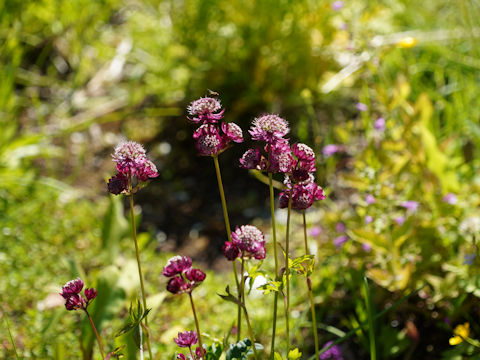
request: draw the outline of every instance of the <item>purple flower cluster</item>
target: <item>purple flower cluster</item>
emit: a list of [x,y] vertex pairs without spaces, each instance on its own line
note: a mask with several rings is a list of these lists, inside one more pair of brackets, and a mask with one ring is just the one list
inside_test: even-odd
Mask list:
[[194,101],[189,105],[187,110],[191,117],[188,117],[189,120],[196,124],[200,125],[194,133],[193,136],[196,142],[196,148],[199,154],[203,156],[216,156],[225,150],[232,141],[238,143],[243,142],[243,135],[242,130],[236,123],[228,123],[222,122],[219,127],[219,122],[223,117],[224,111],[221,107],[220,101],[214,98],[209,97],[205,97]]
[[95,299],[97,295],[97,291],[93,288],[86,288],[84,291],[84,297],[80,294],[84,286],[84,282],[79,278],[68,282],[62,287],[62,291],[60,294],[66,301],[65,306],[67,310],[75,310],[79,309],[86,310],[89,304]]
[[154,178],[159,175],[156,166],[147,158],[145,150],[140,144],[132,141],[128,141],[120,144],[115,148],[114,154],[112,154],[113,161],[116,163],[117,174],[108,180],[108,189],[110,193],[117,195],[121,193],[129,193],[133,185],[134,178],[136,179],[137,183],[144,182],[150,178]]
[[317,200],[321,200],[325,199],[325,194],[322,188],[315,183],[313,172],[317,170],[315,165],[316,159],[315,154],[311,148],[304,144],[293,144],[291,151],[294,156],[285,180],[286,190],[280,194],[279,204],[282,209],[288,207],[290,196],[292,199],[292,208],[299,210],[304,210],[312,206],[313,202]]
[[258,147],[247,150],[240,159],[240,167],[247,169],[253,169],[275,173],[286,173],[290,170],[293,159],[288,141],[284,136],[290,131],[287,121],[277,115],[267,114],[255,119],[249,132],[253,140],[262,141],[267,144],[264,146],[265,156]]
[[162,275],[172,278],[167,282],[167,290],[174,294],[190,293],[194,288],[202,283],[206,276],[204,272],[199,269],[192,268],[192,259],[186,256],[174,256],[173,258],[169,259],[163,270]]
[[[340,347],[336,345],[334,345],[320,355],[319,358],[321,360],[342,360],[344,359],[342,355]],[[330,341],[324,345],[324,348],[326,348],[330,346],[330,345],[334,342]]]
[[174,339],[175,343],[180,347],[191,347],[197,343],[198,341],[198,337],[196,331],[192,330],[193,331],[186,331],[182,333],[180,332],[178,333],[178,337]]
[[233,261],[238,257],[253,258],[260,260],[264,259],[266,255],[264,235],[258,228],[252,225],[243,225],[237,228],[231,234],[232,242],[226,241],[222,249],[225,256],[228,260]]

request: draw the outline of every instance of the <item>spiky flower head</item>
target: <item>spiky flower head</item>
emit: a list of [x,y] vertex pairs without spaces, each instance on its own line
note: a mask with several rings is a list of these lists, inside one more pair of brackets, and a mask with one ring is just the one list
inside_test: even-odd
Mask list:
[[62,288],[62,292],[59,294],[66,300],[65,304],[66,310],[76,310],[81,309],[86,310],[91,301],[95,299],[97,295],[97,291],[93,288],[86,288],[84,292],[85,297],[81,296],[81,292],[84,286],[84,282],[79,278],[67,282]]
[[316,171],[316,167],[315,163],[316,161],[316,157],[314,151],[310,147],[305,144],[301,143],[295,143],[292,147],[292,151],[297,159],[296,169],[301,170],[308,172],[312,172]]
[[180,347],[190,347],[196,344],[198,340],[198,337],[196,331],[192,330],[193,331],[186,331],[182,333],[180,332],[178,333],[177,338],[174,338],[175,343]]
[[177,255],[169,259],[162,272],[163,275],[167,277],[171,277],[184,272],[188,269],[190,269],[192,265],[192,260],[190,257]]
[[196,148],[201,156],[212,156],[217,155],[226,148],[226,144],[223,138],[216,127],[212,125],[203,125],[194,132],[193,137],[196,141]]
[[271,114],[267,114],[253,120],[251,129],[248,131],[251,135],[253,140],[257,140],[264,141],[268,143],[272,143],[279,139],[284,137],[290,130],[287,121],[277,115]]
[[237,228],[231,234],[232,242],[234,246],[238,247],[243,253],[243,255],[255,257],[253,258],[257,259],[261,259],[265,258],[265,245],[264,236],[262,232],[256,227],[252,225],[243,225]]
[[233,142],[239,143],[243,142],[243,133],[241,127],[236,124],[232,122],[228,123],[225,123],[225,122],[221,124],[221,128],[225,135],[227,141],[225,142],[231,141],[235,141]]
[[174,294],[190,293],[194,288],[202,283],[206,277],[205,273],[199,269],[192,268],[192,261],[190,257],[177,255],[169,259],[163,270],[162,274],[167,277],[171,277],[167,284],[167,291],[168,291]]
[[66,283],[62,288],[62,292],[60,294],[64,299],[68,299],[71,296],[79,294],[83,288],[84,284],[84,283],[80,278],[76,278],[78,279],[71,280]]
[[221,106],[220,101],[214,98],[210,97],[204,97],[191,102],[187,109],[188,113],[193,117],[188,119],[195,123],[215,123],[223,117],[224,110],[221,110]]

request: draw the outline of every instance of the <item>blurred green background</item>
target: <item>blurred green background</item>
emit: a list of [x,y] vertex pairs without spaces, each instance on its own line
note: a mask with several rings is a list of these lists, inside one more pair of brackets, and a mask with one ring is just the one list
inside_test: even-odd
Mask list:
[[[138,289],[129,222],[124,213],[124,199],[107,195],[105,181],[115,172],[110,156],[115,145],[126,138],[144,143],[161,175],[136,197],[142,252],[149,296],[154,349],[158,359],[168,359],[177,350],[172,340],[177,332],[192,328],[187,299],[167,295],[161,269],[173,252],[193,256],[195,264],[209,270],[206,283],[196,290],[204,331],[220,341],[227,332],[225,317],[234,307],[216,296],[230,281],[229,264],[220,256],[220,246],[226,239],[212,160],[196,156],[185,109],[189,102],[214,90],[220,94],[227,121],[237,122],[246,132],[253,118],[265,112],[277,112],[292,124],[291,140],[308,143],[318,154],[317,182],[326,188],[329,197],[306,214],[318,260],[313,282],[322,344],[367,320],[361,293],[364,272],[373,281],[374,303],[378,312],[420,286],[427,285],[376,323],[380,359],[447,359],[478,358],[473,347],[465,342],[453,348],[447,343],[456,324],[470,321],[472,337],[479,336],[480,263],[477,254],[476,237],[480,231],[479,193],[480,97],[479,3],[472,0],[419,2],[407,0],[366,1],[261,0],[121,1],[54,0],[20,1],[0,0],[0,315],[0,357],[7,359],[14,357],[5,320],[9,323],[20,355],[27,359],[92,359],[93,337],[81,314],[67,312],[57,293],[65,282],[78,276],[100,291],[93,312],[109,350],[126,342],[125,358],[136,358],[132,340],[114,338]],[[238,166],[238,158],[251,145],[248,141],[229,150],[220,158],[233,226],[253,221],[269,235],[267,187]],[[308,307],[300,290],[293,304],[295,318],[294,343],[307,357],[313,354]],[[251,294],[252,319],[260,341],[268,348],[272,295]],[[347,359],[369,359],[367,331],[360,331],[341,345]],[[300,256],[302,244],[301,218],[294,217],[293,232]],[[411,200],[420,203],[415,213],[402,208],[401,202]],[[337,144],[337,153],[327,157],[322,150],[328,144]],[[448,192],[456,195],[459,201],[452,205],[442,199]],[[374,128],[379,117],[385,118],[385,130]],[[337,236],[347,236],[346,244],[334,246]],[[364,200],[369,193],[377,200],[369,206]],[[303,278],[292,280],[303,290]],[[358,101],[366,105],[366,111],[357,110]],[[271,259],[262,266],[271,271]],[[347,230],[337,231],[341,222]],[[280,223],[285,214],[279,210]]]

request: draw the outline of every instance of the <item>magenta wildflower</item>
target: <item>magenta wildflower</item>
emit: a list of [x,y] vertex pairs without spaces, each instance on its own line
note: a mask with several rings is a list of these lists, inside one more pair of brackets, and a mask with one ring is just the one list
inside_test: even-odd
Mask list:
[[179,277],[175,276],[168,281],[166,289],[170,292],[174,294],[178,294],[184,292],[188,289],[187,283],[185,281],[182,277]]
[[316,157],[314,151],[310,147],[305,144],[301,143],[297,143],[292,146],[292,151],[298,161],[297,168],[304,171],[311,172],[316,172],[316,167],[315,163],[316,161]]
[[235,142],[239,143],[243,142],[243,133],[241,128],[236,124],[232,122],[233,123],[223,123],[221,124],[221,128],[225,135],[227,139]]
[[270,144],[273,143],[280,138],[283,138],[290,130],[287,121],[277,115],[271,114],[267,114],[253,120],[251,129],[248,131],[251,135],[253,140],[257,140],[264,141]]
[[374,123],[374,129],[378,131],[384,131],[385,129],[385,119],[383,117],[379,117]]
[[319,236],[322,232],[323,231],[321,227],[319,226],[315,226],[310,229],[310,233],[309,231],[310,236],[315,237]]
[[401,216],[394,218],[395,223],[400,226],[404,224],[405,220],[405,217]]
[[265,258],[265,245],[264,236],[262,232],[256,227],[252,225],[243,225],[237,228],[231,233],[232,243],[242,252],[244,256],[250,256],[256,259],[261,259]]
[[175,343],[180,347],[191,347],[197,343],[198,341],[198,337],[196,331],[192,330],[193,331],[186,331],[182,333],[180,332],[178,333],[177,338],[174,338]]
[[261,154],[260,149],[256,148],[252,149],[248,149],[242,156],[239,160],[240,164],[240,167],[246,169],[250,169],[263,170],[262,165],[262,163],[266,165],[266,159]]
[[343,360],[343,358],[340,347],[336,345],[332,346],[331,346],[334,342],[330,341],[324,345],[323,349],[330,347],[329,349],[320,354],[320,360]]
[[162,272],[163,275],[167,277],[171,277],[184,272],[188,269],[190,269],[192,265],[192,261],[190,257],[177,255],[169,259]]
[[84,292],[85,297],[81,296],[81,292],[84,286],[84,282],[79,278],[67,282],[62,288],[62,292],[59,294],[66,300],[65,304],[66,310],[76,310],[81,309],[86,311],[87,308],[91,301],[95,299],[97,295],[97,291],[92,288],[86,288]]
[[368,106],[366,104],[359,102],[355,104],[355,106],[357,110],[358,110],[362,112],[364,112],[368,110]]
[[327,158],[333,155],[339,151],[339,146],[334,144],[327,144],[329,145],[324,146],[322,150],[323,155]]
[[344,2],[339,0],[335,1],[331,4],[332,9],[335,11],[337,11],[343,8],[344,6]]
[[362,245],[362,249],[366,252],[370,252],[372,248],[371,245],[370,245],[366,243],[365,243],[363,244]]
[[368,206],[369,205],[374,204],[376,201],[375,197],[373,195],[369,194],[368,194],[365,199],[365,200]]
[[226,148],[226,144],[224,140],[220,134],[217,128],[213,125],[203,125],[194,132],[193,137],[196,141],[196,148],[201,156],[211,156],[216,155]]
[[342,222],[338,222],[335,226],[335,228],[336,232],[341,233],[345,231],[346,229],[346,225]]
[[284,192],[280,193],[279,202],[279,207],[284,208],[288,207],[288,203],[291,192],[292,194],[292,208],[299,210],[304,210],[312,206],[313,202],[317,200],[321,200],[325,199],[325,194],[322,188],[312,181],[308,181],[307,183],[298,183],[293,185],[293,191],[291,184],[287,184],[287,188]]
[[287,173],[291,171],[295,163],[287,139],[277,139],[277,141],[273,142],[265,147],[265,151],[269,154],[270,162],[266,170],[271,173]]
[[177,357],[177,359],[182,360],[186,360],[186,358],[184,354],[178,354]]
[[201,124],[215,123],[223,118],[224,110],[221,110],[221,106],[220,101],[214,98],[208,97],[204,97],[194,101],[188,106],[187,111],[194,118],[187,118],[191,121],[195,123],[203,123]]
[[240,249],[230,241],[226,241],[222,248],[222,251],[225,257],[230,261],[232,261],[239,257],[240,257],[241,253]]
[[115,176],[114,176],[108,180],[108,191],[114,195],[118,195],[125,191],[127,191],[128,181],[127,177],[123,174],[119,173]]
[[336,248],[339,248],[348,241],[348,237],[346,235],[342,235],[338,237],[336,237],[333,241],[333,243]]
[[443,201],[451,205],[456,205],[458,201],[458,200],[457,196],[453,193],[449,193],[445,195],[442,200]]
[[365,224],[369,224],[373,222],[373,217],[369,215],[367,215],[364,220],[365,222]]
[[199,269],[193,268],[189,268],[184,272],[185,276],[190,282],[197,283],[201,282],[205,279],[206,275],[204,272]]
[[416,212],[418,208],[419,204],[418,202],[414,201],[404,201],[399,205],[401,206],[408,210],[412,212]]

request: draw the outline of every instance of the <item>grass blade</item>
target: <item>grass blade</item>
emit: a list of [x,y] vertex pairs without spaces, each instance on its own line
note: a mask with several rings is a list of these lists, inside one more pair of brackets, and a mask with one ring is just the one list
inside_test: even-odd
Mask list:
[[370,360],[376,360],[376,352],[375,335],[374,322],[372,305],[370,292],[368,282],[367,276],[364,276],[364,285],[365,299],[367,311],[368,321],[369,332],[370,352]]

